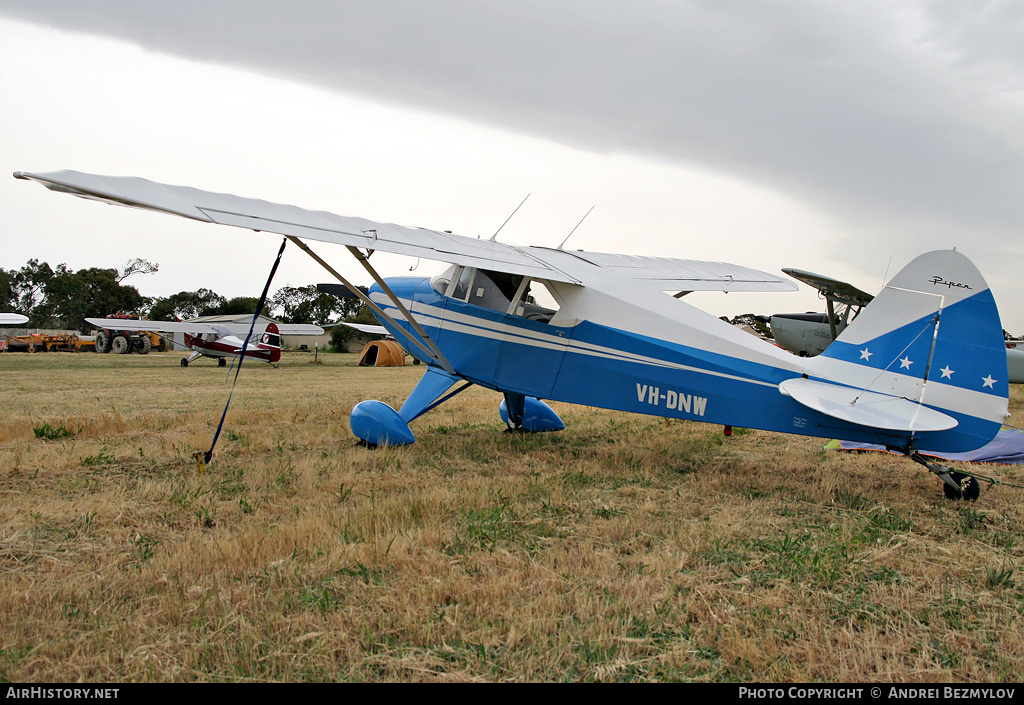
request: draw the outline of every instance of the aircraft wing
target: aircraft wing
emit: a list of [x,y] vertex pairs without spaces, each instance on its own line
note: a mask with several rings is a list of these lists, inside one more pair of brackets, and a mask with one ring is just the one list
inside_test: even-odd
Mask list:
[[[280,334],[294,336],[314,336],[323,335],[325,331],[322,327],[312,324],[284,324],[277,324]],[[246,331],[249,329],[246,327]]]
[[384,326],[367,324],[363,324],[344,322],[339,322],[339,324],[352,328],[364,333],[378,335],[391,335],[389,331]]
[[15,325],[27,322],[29,317],[20,314],[12,313],[0,313],[0,325]]
[[204,333],[223,334],[223,326],[199,323],[122,319],[85,318],[87,322],[99,328],[118,330],[145,331],[172,333],[187,333],[191,334]]
[[399,254],[574,284],[584,284],[594,267],[653,285],[662,291],[794,291],[796,286],[780,277],[744,267],[724,263],[559,250],[540,247],[523,247],[422,228],[413,228],[235,196],[204,191],[189,187],[165,185],[140,178],[101,176],[72,171],[41,173],[14,172],[16,178],[36,181],[50,189],[93,200],[168,213],[191,219]]
[[135,177],[116,177],[92,175],[74,171],[60,171],[41,174],[15,172],[15,178],[37,181],[52,190],[109,203],[168,213],[199,221],[215,223],[388,252],[576,284],[581,282],[520,248],[499,242],[461,236],[435,230],[374,222],[365,219],[309,210],[226,194],[213,193],[188,187],[166,185]]
[[754,269],[729,263],[589,252],[576,250],[569,253],[607,271],[611,271],[638,281],[647,283],[662,291],[679,291],[772,292],[795,291],[799,288],[791,282],[780,277]]
[[[209,323],[194,321],[160,321],[124,319],[85,318],[87,322],[100,328],[123,330],[199,334],[211,333],[219,335],[245,335],[250,327],[245,324]],[[321,327],[310,324],[277,324],[281,335],[321,335],[325,332]],[[266,330],[266,324],[258,323],[253,331],[260,334]]]
[[874,297],[848,283],[830,277],[792,268],[783,268],[783,272],[819,290],[820,293],[843,304],[855,306],[864,306],[871,302]]

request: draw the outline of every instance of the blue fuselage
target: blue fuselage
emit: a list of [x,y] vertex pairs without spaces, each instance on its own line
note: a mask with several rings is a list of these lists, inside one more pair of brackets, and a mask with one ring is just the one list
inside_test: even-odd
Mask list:
[[[446,357],[457,376],[487,388],[545,399],[645,414],[799,434],[885,444],[898,447],[906,445],[909,434],[868,428],[816,412],[779,392],[779,383],[799,376],[800,359],[792,355],[793,363],[769,364],[678,343],[577,319],[566,325],[537,321],[441,295],[426,278],[397,278],[386,281],[396,296],[406,304]],[[995,434],[990,423],[965,415],[953,431],[917,434],[918,446],[938,450],[974,449],[980,445],[976,437]],[[369,293],[397,322],[380,320],[412,354],[431,364],[408,340],[410,324],[400,317],[377,286]]]

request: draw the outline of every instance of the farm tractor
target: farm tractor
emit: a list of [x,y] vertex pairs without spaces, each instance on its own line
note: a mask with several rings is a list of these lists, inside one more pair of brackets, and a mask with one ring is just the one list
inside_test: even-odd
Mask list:
[[[141,354],[148,354],[153,348],[163,353],[168,346],[166,341],[155,332],[122,330],[104,328],[97,331],[95,339],[95,349],[97,353],[113,352],[119,354],[126,354],[134,352]],[[134,315],[116,314],[108,317],[135,320],[141,320],[140,316]]]

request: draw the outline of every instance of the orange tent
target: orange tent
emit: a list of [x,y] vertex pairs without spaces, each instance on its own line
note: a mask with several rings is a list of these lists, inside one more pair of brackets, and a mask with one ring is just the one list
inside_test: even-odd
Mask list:
[[363,366],[405,366],[405,350],[394,340],[380,340],[367,343],[361,350],[358,365]]

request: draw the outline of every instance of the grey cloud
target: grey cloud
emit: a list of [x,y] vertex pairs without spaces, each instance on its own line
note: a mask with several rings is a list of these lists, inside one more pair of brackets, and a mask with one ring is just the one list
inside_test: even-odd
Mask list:
[[136,0],[51,0],[46,3],[0,0],[0,13],[53,26],[128,39],[150,49],[202,61],[219,62],[485,122],[594,151],[635,153],[674,163],[697,164],[754,181],[830,211],[872,233],[887,224],[907,235],[980,228],[1001,239],[1024,223],[1024,148],[1014,135],[1022,107],[1005,92],[1024,89],[1022,11],[1016,2],[821,2],[784,0],[768,3],[724,0],[626,3],[596,0],[484,2],[393,0],[366,2],[246,0],[151,2]]

